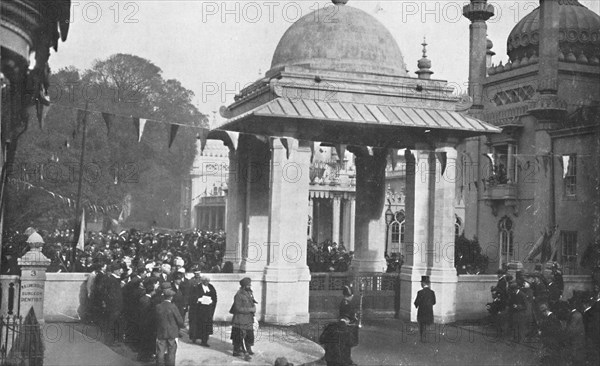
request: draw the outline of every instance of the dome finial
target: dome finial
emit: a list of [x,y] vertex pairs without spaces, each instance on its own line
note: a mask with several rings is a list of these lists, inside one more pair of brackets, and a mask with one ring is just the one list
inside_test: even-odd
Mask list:
[[344,5],[350,0],[332,0],[332,3],[336,5]]
[[423,53],[422,57],[418,62],[418,66],[419,70],[416,73],[420,79],[430,79],[432,73],[434,72],[430,70],[431,66],[431,62],[427,57],[427,51],[426,46],[428,45],[426,41],[426,40],[425,36],[423,42],[421,45],[423,46],[422,53]]

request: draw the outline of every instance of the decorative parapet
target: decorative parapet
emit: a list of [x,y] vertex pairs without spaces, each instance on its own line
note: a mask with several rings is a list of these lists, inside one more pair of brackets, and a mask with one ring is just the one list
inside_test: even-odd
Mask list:
[[499,127],[510,126],[522,126],[521,117],[528,114],[529,107],[526,103],[522,105],[513,107],[505,110],[484,112],[482,116],[482,119],[487,122]]

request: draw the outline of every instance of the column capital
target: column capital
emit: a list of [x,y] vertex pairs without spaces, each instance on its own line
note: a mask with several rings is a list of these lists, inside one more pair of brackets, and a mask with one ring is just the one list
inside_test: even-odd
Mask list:
[[487,0],[471,0],[470,4],[463,6],[463,16],[469,19],[473,23],[482,23],[494,16],[494,8],[492,4],[488,4]]

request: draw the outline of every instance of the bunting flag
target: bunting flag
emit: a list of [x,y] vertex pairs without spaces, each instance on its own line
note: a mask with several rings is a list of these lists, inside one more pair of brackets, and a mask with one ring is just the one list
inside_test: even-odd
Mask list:
[[79,249],[82,251],[84,250],[85,230],[86,221],[85,220],[85,208],[82,208],[82,212],[80,226],[80,230],[77,245],[77,249]]
[[236,132],[226,131],[230,141],[229,142],[230,146],[229,147],[234,150],[237,151],[238,142],[239,136],[239,132]]
[[441,173],[442,177],[444,175],[447,163],[447,156],[446,152],[437,152],[435,153],[436,157],[440,163],[441,167]]
[[[65,197],[57,193],[50,191],[46,189],[18,179],[13,178],[9,178],[8,182],[14,184],[20,184],[24,186],[28,190],[35,188],[44,192],[51,196],[54,199],[60,199],[62,203],[70,207],[75,205],[75,201],[67,197]],[[106,211],[119,209],[117,205],[109,205],[105,207],[93,205],[88,201],[84,201],[82,204],[87,206],[91,208],[93,206],[97,209],[98,207],[102,210],[106,210]]]
[[51,107],[51,104],[45,100],[38,100],[36,104],[36,112],[40,128],[40,130],[43,130],[45,121],[45,119]]
[[565,178],[568,172],[569,168],[570,160],[570,156],[568,155],[563,155],[562,158],[563,174],[563,179]]
[[268,143],[269,142],[269,138],[268,136],[260,135],[254,135],[255,139],[256,138],[260,141],[264,143]]
[[115,115],[106,112],[102,112],[102,118],[103,118],[106,125],[107,131],[107,136],[109,135],[111,130],[111,126],[113,125],[115,117]]
[[391,167],[392,171],[394,171],[396,166],[398,157],[398,153],[399,149],[390,149],[390,157]]
[[488,159],[492,167],[496,167],[495,166],[494,154],[490,153],[486,153],[488,154],[481,154],[484,156]]
[[365,147],[367,148],[368,154],[370,156],[374,156],[373,149],[373,148],[374,147],[370,146]]
[[142,137],[145,127],[147,120],[148,119],[143,118],[139,118],[138,127],[139,125],[138,134],[138,142],[141,142]]
[[529,252],[525,257],[523,261],[525,262],[531,260],[540,253],[542,249],[542,245],[545,239],[545,233],[542,233],[540,237],[538,238]]
[[551,158],[550,154],[545,154],[547,155],[543,155],[542,158],[545,175],[547,176],[547,174],[550,162],[550,158]]
[[170,131],[168,148],[171,148],[173,142],[177,133],[177,131],[179,127],[179,125],[175,124],[171,124]]
[[549,258],[550,261],[553,261],[558,251],[559,245],[560,233],[557,225],[554,230],[554,232],[552,236],[549,240],[550,250],[551,248],[551,254]]
[[122,203],[121,206],[121,211],[119,217],[118,222],[121,223],[128,218],[131,212],[132,201],[132,197],[130,193],[128,193],[124,198]]
[[200,153],[202,154],[206,146],[207,141],[209,132],[209,129],[201,128],[200,128],[197,134],[196,138],[199,140],[200,140]]
[[290,158],[293,154],[298,148],[299,142],[297,139],[291,138],[281,138],[280,140],[283,146],[286,150],[286,157],[289,161]]
[[342,162],[344,161],[347,144],[336,144],[335,147],[336,152],[338,156],[338,162]]

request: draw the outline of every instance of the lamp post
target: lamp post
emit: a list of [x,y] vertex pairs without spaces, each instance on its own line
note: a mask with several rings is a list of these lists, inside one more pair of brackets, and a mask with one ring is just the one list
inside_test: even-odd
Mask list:
[[388,207],[385,213],[386,230],[385,251],[385,255],[387,258],[388,251],[389,231],[390,224],[391,224],[394,218],[394,214],[392,210],[391,209],[391,203],[389,199],[388,200]]

